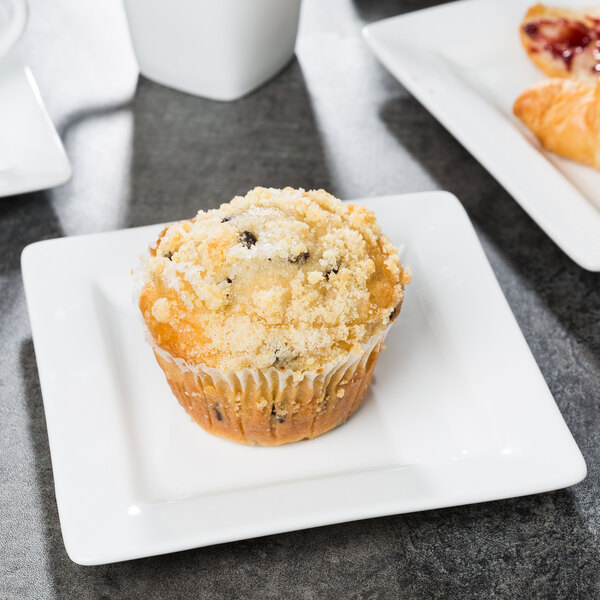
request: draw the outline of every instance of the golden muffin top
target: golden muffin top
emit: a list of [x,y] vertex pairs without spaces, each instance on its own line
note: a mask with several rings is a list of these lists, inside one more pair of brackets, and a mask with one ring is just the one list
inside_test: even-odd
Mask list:
[[224,370],[274,367],[296,371],[318,371],[331,362],[346,359],[350,353],[360,353],[362,344],[385,329],[397,314],[410,273],[402,267],[396,249],[380,229],[372,212],[364,207],[344,203],[322,190],[268,189],[257,187],[243,197],[236,197],[216,210],[200,211],[195,218],[167,226],[146,258],[144,280],[139,305],[154,342],[173,356],[192,364],[202,364]]

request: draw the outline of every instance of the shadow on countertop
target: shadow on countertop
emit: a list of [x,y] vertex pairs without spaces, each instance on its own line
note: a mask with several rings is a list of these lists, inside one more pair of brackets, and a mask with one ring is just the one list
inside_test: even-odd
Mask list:
[[376,2],[372,0],[351,0],[359,17],[367,23],[431,7],[444,3],[439,0],[429,0],[425,3],[418,0],[387,0]]
[[47,192],[42,191],[3,198],[0,198],[0,223],[2,224],[0,240],[0,275],[7,275],[14,270],[20,270],[20,258],[22,250],[29,244],[42,240],[62,237],[64,234],[59,221],[53,209]]
[[45,556],[52,576],[55,598],[92,598],[100,600],[167,598],[205,598],[227,600],[234,598],[287,599],[324,598],[385,598],[381,590],[397,589],[397,598],[533,598],[595,598],[600,587],[599,554],[569,490],[489,503],[346,523],[109,565],[85,567],[72,563],[65,552],[58,519],[45,421],[32,341],[28,341],[21,346],[20,364],[26,386],[27,410],[45,531]]
[[274,187],[332,188],[324,155],[321,138],[300,64],[295,58],[277,77],[246,97],[232,102],[218,102],[200,98],[162,86],[140,76],[133,104],[133,142],[128,224],[137,225],[192,217],[200,209],[216,208],[236,195],[242,195],[255,186]]

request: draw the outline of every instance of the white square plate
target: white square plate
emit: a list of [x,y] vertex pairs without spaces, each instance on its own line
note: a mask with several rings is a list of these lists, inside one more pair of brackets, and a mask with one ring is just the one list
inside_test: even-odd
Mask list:
[[49,117],[34,79],[29,68],[24,65],[15,49],[0,60],[0,197],[49,188],[65,183],[71,176],[71,167],[56,131]]
[[[531,0],[464,0],[384,20],[366,27],[363,32],[374,53],[386,67],[473,155],[505,188],[564,252],[585,269],[600,272],[600,172],[544,151],[530,133],[511,112],[514,100],[528,87],[545,77],[529,60],[520,42],[519,27]],[[569,6],[587,6],[590,0],[575,0]]]
[[81,564],[100,564],[338,522],[537,493],[574,484],[587,474],[583,458],[564,422],[502,294],[466,214],[455,196],[442,192],[368,199],[360,202],[374,210],[414,274],[399,321],[392,328],[375,372],[375,379],[360,410],[344,425],[314,440],[274,448],[246,447],[211,436],[190,420],[171,393],[145,339],[132,299],[130,271],[140,253],[155,240],[163,225],[34,243],[23,251],[22,267],[47,421],[58,506],[65,544],[71,559]]

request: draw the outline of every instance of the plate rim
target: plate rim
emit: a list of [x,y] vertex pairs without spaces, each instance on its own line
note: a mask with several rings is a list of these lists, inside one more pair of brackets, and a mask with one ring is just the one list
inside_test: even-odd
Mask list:
[[[411,69],[402,56],[393,54],[379,38],[379,32],[387,30],[397,24],[401,27],[406,27],[410,22],[426,18],[435,19],[437,15],[444,16],[473,8],[480,11],[498,5],[492,0],[455,0],[455,1],[386,18],[363,26],[362,35],[376,57],[383,65],[425,108],[496,180],[559,248],[572,260],[581,267],[589,271],[596,272],[600,271],[600,243],[596,244],[592,252],[586,252],[567,239],[562,230],[546,220],[543,215],[544,211],[539,212],[536,203],[529,200],[530,193],[520,189],[528,178],[520,176],[513,181],[503,165],[494,163],[494,158],[481,140],[464,131],[464,124],[455,115],[451,115],[435,95],[427,91],[436,86],[429,77],[425,79],[426,86],[420,82],[415,69]],[[531,146],[531,151],[539,155],[553,174],[571,188],[571,193],[583,203],[589,206],[589,200],[542,154]],[[486,105],[494,115],[493,119],[497,124],[505,119],[475,90],[463,83],[457,74],[451,73],[451,79],[460,81],[464,89],[463,93],[466,98],[475,97]],[[427,48],[430,57],[438,58],[443,45],[437,44]],[[526,0],[513,0],[513,5],[521,4],[526,5]],[[446,71],[442,75],[447,76],[450,70]],[[462,96],[455,100],[461,101]],[[529,143],[523,138],[524,144]]]

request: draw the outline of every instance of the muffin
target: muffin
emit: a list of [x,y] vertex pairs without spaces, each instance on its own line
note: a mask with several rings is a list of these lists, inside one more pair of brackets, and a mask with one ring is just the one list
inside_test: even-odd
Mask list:
[[346,204],[322,190],[314,191],[257,188],[214,210],[200,211],[195,218],[166,226],[138,269],[139,305],[155,355],[175,396],[192,418],[208,432],[243,444],[276,445],[315,437],[346,421],[359,405],[366,392],[387,331],[399,313],[410,272],[402,267],[395,247],[381,231],[372,212],[364,207]]

